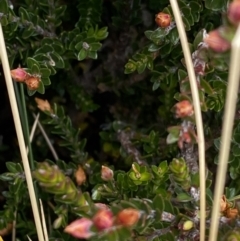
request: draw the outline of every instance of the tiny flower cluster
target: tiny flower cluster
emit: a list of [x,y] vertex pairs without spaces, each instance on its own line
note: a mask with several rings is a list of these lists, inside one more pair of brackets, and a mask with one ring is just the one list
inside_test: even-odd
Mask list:
[[175,107],[175,114],[176,118],[182,118],[190,116],[192,116],[194,112],[193,107],[193,105],[187,100],[183,100],[181,101],[176,104],[175,103],[174,109]]
[[21,82],[26,84],[28,89],[31,90],[37,90],[39,87],[40,81],[40,77],[36,75],[31,75],[24,69],[19,67],[19,68],[11,70],[11,75],[14,80],[18,82]]
[[74,221],[66,227],[64,231],[68,233],[77,238],[86,239],[88,239],[93,236],[97,234],[97,232],[107,231],[116,226],[131,227],[136,224],[140,217],[140,213],[138,210],[131,208],[124,209],[118,213],[114,218],[114,216],[112,212],[106,205],[102,204],[96,204],[95,206],[99,209],[93,217],[92,219],[86,218],[82,218]]
[[231,220],[236,218],[239,214],[238,209],[233,207],[233,206],[227,199],[225,195],[223,195],[220,201],[220,211],[224,217],[225,217]]

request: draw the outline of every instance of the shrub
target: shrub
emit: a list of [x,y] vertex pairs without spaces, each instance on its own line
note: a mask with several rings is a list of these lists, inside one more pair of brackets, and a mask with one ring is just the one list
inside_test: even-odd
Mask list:
[[[27,144],[36,197],[42,199],[49,240],[87,239],[108,241],[115,240],[200,240],[200,176],[199,172],[196,125],[191,87],[174,15],[169,1],[107,0],[72,1],[44,0],[37,1],[23,0],[14,1],[0,0],[0,21],[2,25],[25,140]],[[226,96],[231,44],[239,23],[239,0],[235,1],[228,6],[228,1],[179,0],[178,2],[187,34],[197,83],[203,118],[206,150],[206,198],[207,202],[206,217],[206,239],[209,235],[211,210],[213,206],[214,179],[218,162],[223,111]],[[7,184],[3,189],[0,216],[0,228],[5,236],[14,226],[13,239],[26,239],[28,235],[33,240],[38,239],[31,210],[24,168],[18,151],[9,151],[19,148],[13,135],[5,141],[8,134],[3,131],[1,150],[2,168],[8,168],[0,176],[1,180]],[[219,240],[239,240],[239,212],[238,207],[240,171],[239,150],[240,139],[239,114],[237,110],[235,118],[226,185],[221,199]],[[29,129],[37,118],[36,114],[40,109],[41,113],[39,124],[40,128],[35,131],[34,140],[30,140]],[[4,111],[4,118],[7,123],[9,110]]]

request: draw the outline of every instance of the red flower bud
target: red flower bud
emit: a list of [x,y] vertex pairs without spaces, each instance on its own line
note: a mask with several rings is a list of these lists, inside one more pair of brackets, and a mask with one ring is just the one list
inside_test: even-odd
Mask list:
[[19,68],[11,70],[11,75],[14,80],[18,82],[23,82],[25,81],[27,77],[29,77],[28,73],[23,69],[22,68]]
[[128,208],[126,209],[125,209],[121,211],[117,214],[117,223],[118,223],[124,226],[129,227],[134,225],[135,224],[136,224],[140,217],[140,212],[137,210],[132,208]]
[[76,220],[69,225],[64,229],[64,232],[68,233],[77,238],[83,239],[87,239],[91,237],[94,233],[90,231],[91,226],[92,228],[93,223],[92,221],[86,218],[82,218],[77,220]]
[[182,100],[184,101],[181,101],[174,106],[175,108],[176,118],[181,118],[185,117],[190,116],[194,113],[192,104],[187,100]]
[[84,170],[79,164],[78,168],[74,174],[76,181],[76,182],[79,186],[83,184],[86,180],[86,175]]
[[39,86],[40,81],[38,77],[31,77],[27,79],[26,78],[25,82],[27,86],[28,89],[31,90],[37,90]]
[[159,27],[164,28],[168,27],[171,23],[171,16],[168,14],[161,12],[155,15],[155,21]]
[[220,31],[216,29],[208,33],[208,34],[204,40],[204,41],[209,47],[210,48],[214,51],[220,53],[224,52],[230,49],[231,45],[230,42],[229,42],[223,38],[221,36],[219,32]]
[[192,142],[192,139],[190,134],[188,133],[190,132],[183,132],[179,138],[178,142],[178,146],[181,150],[183,147],[184,143],[188,144]]
[[229,5],[228,12],[228,18],[231,23],[235,25],[238,25],[240,22],[240,0],[236,0],[234,1]]
[[109,168],[105,166],[102,166],[101,173],[101,178],[105,181],[109,181],[113,179],[113,171]]
[[111,211],[106,209],[100,209],[95,215],[92,220],[93,220],[94,225],[99,229],[97,230],[103,230],[109,228],[113,226],[113,215]]

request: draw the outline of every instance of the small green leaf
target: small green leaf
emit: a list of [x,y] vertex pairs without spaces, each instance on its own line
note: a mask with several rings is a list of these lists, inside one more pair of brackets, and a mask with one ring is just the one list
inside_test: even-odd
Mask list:
[[135,180],[140,180],[140,173],[138,178],[137,176],[133,171],[129,173],[129,176],[132,180],[137,181]]
[[188,75],[187,72],[181,69],[179,69],[178,72],[178,80],[181,81],[185,79]]
[[139,74],[143,73],[146,68],[147,64],[148,63],[138,61],[137,64],[137,70]]
[[8,182],[10,181],[14,181],[13,180],[15,176],[14,174],[10,173],[4,173],[0,175],[0,180]]
[[24,29],[23,34],[22,32],[22,37],[23,39],[27,39],[31,37],[32,36],[34,36],[34,32],[35,32],[33,28],[31,27]]
[[240,156],[240,145],[233,145],[232,150],[233,155],[236,156]]
[[160,85],[160,81],[155,81],[153,85],[152,90],[154,91],[158,89]]
[[173,28],[175,29],[172,29],[168,36],[168,38],[171,42],[174,46],[175,45],[178,44],[179,40],[179,35],[177,29],[178,28]]
[[41,81],[42,81],[45,86],[46,84],[46,86],[51,84],[50,78],[45,77],[44,79],[42,76]]
[[151,174],[147,172],[143,172],[145,173],[141,173],[141,175],[140,180],[145,182],[146,181],[152,180],[151,179]]
[[1,21],[2,26],[7,26],[8,24],[8,20],[7,16],[2,16],[0,19],[0,23]]
[[50,54],[51,57],[53,62],[55,62],[55,66],[58,68],[64,68],[65,65],[63,59],[58,53],[54,52]]
[[205,7],[209,9],[214,11],[218,11],[226,9],[227,3],[229,1],[225,0],[205,0]]
[[150,45],[148,48],[149,53],[150,52],[154,52],[158,51],[161,47],[162,46],[157,45],[153,43],[151,44]]
[[208,94],[209,94],[209,95],[214,93],[214,91],[210,85],[206,80],[202,79],[200,81],[200,85],[201,87],[204,91],[205,92]]
[[102,44],[100,43],[91,43],[90,45],[90,49],[88,50],[93,51],[97,51],[101,48]]
[[124,72],[125,74],[129,74],[135,71],[137,67],[137,63],[131,59],[130,59],[126,65],[125,66],[125,71]]
[[35,54],[45,54],[46,56],[50,53],[54,52],[54,50],[52,46],[48,44],[44,44],[42,47],[38,48],[35,52]]
[[27,87],[27,92],[29,96],[31,96],[35,94],[36,92],[36,90],[29,90]]
[[34,63],[31,69],[31,74],[39,74],[40,72],[39,66],[35,64]]
[[177,195],[177,200],[180,202],[186,202],[194,200],[193,199],[191,196],[186,193],[181,193]]
[[164,175],[168,170],[168,165],[167,161],[163,161],[159,164],[158,168],[158,172],[162,175]]
[[8,4],[7,0],[1,0],[0,8],[0,12],[4,14],[7,14],[8,12]]
[[19,11],[19,14],[22,21],[29,20],[31,20],[29,18],[29,14],[27,10],[25,8],[21,7],[20,7],[18,11]]
[[165,203],[163,197],[160,195],[156,195],[153,200],[153,208],[156,209],[161,210],[159,211],[164,211],[165,207]]
[[18,173],[18,171],[16,167],[16,163],[10,162],[6,162],[6,166],[8,170],[12,173]]
[[167,33],[165,29],[161,28],[157,28],[152,34],[151,36],[151,40],[156,39],[159,41],[162,41],[166,35]]
[[95,36],[98,40],[102,40],[106,38],[107,38],[108,34],[107,29],[108,31],[107,27],[102,27],[104,28],[99,29]]
[[153,33],[153,31],[148,30],[144,32],[145,35],[150,41]]
[[32,69],[33,66],[36,65],[39,67],[39,63],[34,59],[29,57],[27,59],[27,65],[29,69]]
[[44,85],[41,80],[39,83],[39,86],[37,90],[39,93],[44,94],[45,92],[45,91]]
[[190,25],[187,18],[185,17],[182,18],[184,23],[185,29],[187,31],[189,31],[191,29],[190,26]]
[[177,136],[171,133],[169,133],[167,137],[167,141],[166,139],[167,144],[172,144],[178,141],[179,137],[179,135]]
[[96,51],[89,51],[88,53],[88,57],[93,59],[97,59],[98,56]]
[[202,30],[198,32],[194,40],[193,44],[195,51],[197,49],[199,44],[202,42],[203,42],[203,35],[204,31],[205,31],[207,30],[203,29]]
[[46,68],[42,68],[40,69],[41,75],[44,79],[45,78],[49,77],[51,75],[51,71],[48,69]]

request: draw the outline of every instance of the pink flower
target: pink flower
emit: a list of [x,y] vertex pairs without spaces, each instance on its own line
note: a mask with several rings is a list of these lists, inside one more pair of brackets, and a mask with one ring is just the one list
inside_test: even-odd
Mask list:
[[27,72],[23,69],[22,68],[19,68],[11,70],[11,75],[14,80],[18,82],[24,82],[29,76]]
[[117,214],[117,223],[118,223],[126,227],[130,227],[136,224],[138,221],[140,217],[140,211],[132,208],[126,208],[128,209],[124,209]]
[[236,0],[234,1],[229,5],[228,12],[228,16],[229,20],[232,24],[237,25],[240,23],[240,0]]
[[84,218],[79,219],[74,221],[70,224],[64,229],[64,232],[68,233],[77,238],[87,239],[94,235],[94,233],[90,231],[91,226],[92,228],[93,223],[90,219]]
[[229,41],[225,40],[223,37],[222,38],[218,29],[217,29],[208,33],[207,37],[204,40],[204,41],[209,47],[209,48],[218,53],[221,53],[226,51],[230,49],[231,45]]
[[39,88],[40,80],[38,77],[30,77],[26,79],[25,82],[27,86],[28,89],[31,90],[37,90]]
[[109,228],[113,226],[113,215],[111,211],[109,210],[104,209],[100,209],[95,215],[93,218],[94,225],[99,229],[97,230],[103,230]]
[[176,118],[183,118],[189,116],[190,116],[194,113],[192,104],[187,100],[183,100],[174,105],[175,109]]

